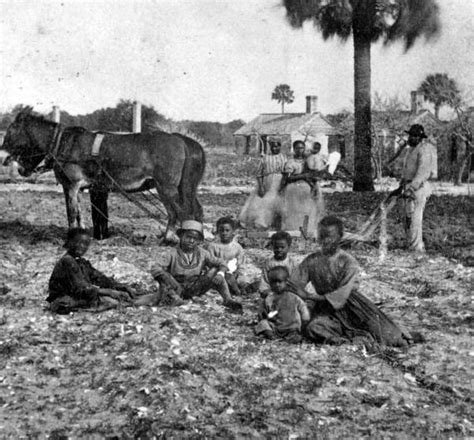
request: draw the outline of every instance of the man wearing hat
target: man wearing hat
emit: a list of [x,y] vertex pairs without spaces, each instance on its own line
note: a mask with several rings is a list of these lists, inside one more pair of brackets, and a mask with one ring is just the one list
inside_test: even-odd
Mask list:
[[428,180],[436,175],[435,164],[435,159],[436,151],[434,145],[427,141],[427,137],[423,126],[419,124],[413,124],[407,132],[408,136],[407,143],[409,147],[403,162],[401,187],[403,187],[405,219],[405,227],[407,235],[408,249],[419,252],[425,252],[422,234],[423,213],[427,198],[431,195],[431,186]]
[[167,249],[164,254],[160,255],[151,270],[152,277],[158,281],[161,287],[168,291],[173,298],[178,297],[186,299],[201,295],[212,289],[216,289],[223,299],[224,305],[228,310],[240,313],[242,312],[242,304],[232,299],[225,277],[225,273],[228,269],[224,261],[214,257],[206,250],[199,246],[203,239],[203,227],[201,223],[193,220],[187,220],[182,223],[181,228],[176,231],[179,238],[179,243],[177,247]]

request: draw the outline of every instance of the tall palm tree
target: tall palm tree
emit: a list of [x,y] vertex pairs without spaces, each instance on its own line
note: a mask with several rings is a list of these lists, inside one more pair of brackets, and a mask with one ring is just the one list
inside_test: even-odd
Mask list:
[[410,49],[418,37],[424,35],[427,39],[439,31],[438,8],[435,0],[283,0],[289,22],[294,27],[301,27],[305,21],[310,20],[321,30],[324,39],[336,36],[345,41],[352,33],[354,50],[354,112],[355,116],[354,133],[354,191],[370,191],[374,189],[372,176],[371,149],[371,44],[381,38],[387,43],[398,40],[403,40],[406,50]]
[[440,107],[443,105],[447,105],[455,108],[460,101],[460,93],[457,85],[454,79],[448,77],[447,73],[435,73],[427,76],[421,84],[418,90],[423,93],[425,98],[434,105],[435,115],[438,119]]
[[281,84],[277,86],[276,86],[273,92],[272,91],[272,95],[271,100],[276,100],[281,104],[282,112],[283,114],[284,112],[284,107],[285,103],[289,104],[293,102],[294,100],[294,94],[293,90],[291,90],[290,86],[286,84]]

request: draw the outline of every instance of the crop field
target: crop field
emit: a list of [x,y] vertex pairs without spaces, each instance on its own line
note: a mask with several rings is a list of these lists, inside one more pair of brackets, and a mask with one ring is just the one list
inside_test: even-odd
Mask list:
[[[299,345],[259,340],[253,333],[259,297],[250,294],[242,298],[244,315],[225,313],[219,296],[212,292],[178,307],[144,307],[57,316],[46,310],[46,286],[54,264],[64,252],[62,245],[67,228],[63,195],[51,179],[43,179],[39,184],[9,183],[0,186],[0,438],[98,439],[305,438],[466,438],[473,435],[472,372],[474,349],[472,344],[473,196],[432,196],[427,204],[424,226],[427,256],[414,256],[403,249],[403,228],[396,211],[390,214],[388,225],[388,254],[381,259],[376,241],[349,249],[362,265],[361,291],[399,322],[423,333],[427,341],[402,349],[348,343],[339,347],[304,342]],[[156,223],[118,194],[110,196],[111,238],[93,243],[86,257],[99,269],[147,292],[158,289],[149,272],[152,262],[163,250],[156,236]],[[206,228],[210,233],[216,220],[223,215],[237,216],[247,197],[254,161],[231,155],[209,157],[210,168],[199,196],[204,207]],[[355,232],[385,195],[381,192],[368,194],[334,191],[325,193],[326,210],[343,218],[349,231]],[[247,238],[245,231],[238,231],[248,254],[247,274],[257,279],[262,261],[271,254],[264,239]],[[300,259],[316,245],[297,241],[291,251]],[[82,207],[86,221],[90,225],[88,197],[84,194]]]

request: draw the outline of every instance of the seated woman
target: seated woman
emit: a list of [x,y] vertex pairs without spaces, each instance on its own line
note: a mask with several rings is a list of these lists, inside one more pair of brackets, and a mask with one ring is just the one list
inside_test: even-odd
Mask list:
[[[358,291],[358,279],[359,267],[354,257],[339,248],[339,243],[343,233],[343,225],[341,220],[335,217],[329,216],[322,219],[320,223],[319,238],[321,249],[305,258],[293,273],[290,285],[295,293],[301,297],[314,303],[311,320],[306,328],[306,334],[308,338],[317,343],[329,343],[338,344],[346,340],[350,340],[358,336],[374,339],[381,344],[396,346],[406,346],[408,342],[412,340],[412,335],[401,328],[372,302]],[[310,281],[314,287],[316,294],[310,294],[302,288]]]
[[303,141],[295,141],[293,145],[294,153],[294,157],[286,163],[279,192],[280,196],[280,202],[278,205],[278,213],[281,218],[281,229],[288,231],[298,231],[305,223],[305,216],[308,220],[307,229],[309,237],[315,237],[317,234],[318,223],[323,214],[324,208],[324,204],[322,194],[318,191],[313,191],[312,181],[308,179],[308,174],[304,173],[306,165],[305,154],[305,145]]
[[68,251],[56,264],[49,281],[49,295],[46,300],[50,303],[51,312],[65,314],[82,309],[92,309],[98,311],[116,307],[123,302],[131,306],[136,292],[130,287],[116,281],[94,268],[89,261],[83,258],[90,245],[91,237],[85,229],[79,228],[74,228],[68,231],[67,238],[64,246]]

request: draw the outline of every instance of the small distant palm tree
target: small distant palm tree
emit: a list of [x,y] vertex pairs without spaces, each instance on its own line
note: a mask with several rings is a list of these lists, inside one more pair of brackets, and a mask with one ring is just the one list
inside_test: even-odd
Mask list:
[[272,91],[272,95],[271,99],[273,100],[277,100],[279,104],[280,103],[281,103],[282,113],[284,113],[284,105],[287,104],[291,104],[294,100],[294,94],[293,90],[291,90],[290,86],[286,84],[281,84],[277,86],[276,86],[273,92]]
[[447,105],[454,108],[460,103],[460,93],[457,85],[454,79],[448,77],[447,73],[437,73],[428,75],[419,87],[419,91],[423,93],[425,98],[434,105],[435,115],[438,119],[440,107],[444,105]]
[[371,44],[382,37],[386,43],[403,39],[406,50],[410,49],[418,37],[423,35],[428,38],[439,30],[438,7],[435,0],[283,0],[289,22],[293,27],[301,27],[306,20],[312,21],[322,33],[324,39],[336,36],[345,41],[352,33],[354,50],[354,178],[353,191],[370,191],[374,190],[372,174],[371,151]]

